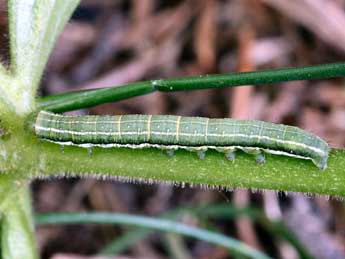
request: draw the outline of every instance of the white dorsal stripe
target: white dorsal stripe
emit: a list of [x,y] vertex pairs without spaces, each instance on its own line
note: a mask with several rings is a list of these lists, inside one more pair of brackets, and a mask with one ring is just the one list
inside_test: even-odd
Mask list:
[[[86,119],[85,121],[81,120],[65,121],[60,121],[60,123],[67,124],[71,123],[72,124],[90,124],[103,123],[112,125],[115,124],[137,123],[147,123],[147,120],[142,120],[137,120],[100,120],[96,122],[95,120],[87,121]],[[223,120],[222,125],[227,126],[248,126],[248,123],[241,123],[239,122],[229,123]],[[179,125],[187,124],[188,125],[194,125],[192,124],[204,126],[207,124],[209,125],[212,123],[206,123],[208,122],[202,123],[197,121],[191,122],[185,122],[181,121],[180,120]],[[167,120],[169,119],[163,120],[151,119],[151,123],[168,123],[175,124],[177,120]],[[264,127],[266,130],[270,130],[278,132],[282,132],[283,134],[287,133],[286,128],[282,129],[270,127],[265,125]],[[44,121],[48,123],[55,122],[55,120],[44,118],[40,118],[40,122]],[[262,128],[262,126],[260,125],[250,125],[251,127],[256,128]],[[308,135],[307,134],[306,138],[310,139],[313,137]],[[119,116],[117,117],[121,117],[123,116]]]

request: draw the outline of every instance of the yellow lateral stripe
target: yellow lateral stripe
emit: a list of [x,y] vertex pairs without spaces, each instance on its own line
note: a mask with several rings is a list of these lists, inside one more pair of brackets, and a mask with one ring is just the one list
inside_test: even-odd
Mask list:
[[150,140],[151,124],[152,115],[150,115],[148,116],[147,125],[147,142]]
[[122,139],[121,130],[121,125],[122,115],[120,115],[118,121],[118,129],[119,139],[121,140]]
[[180,126],[181,116],[178,116],[176,123],[176,141],[179,141],[179,130]]
[[205,142],[207,142],[208,134],[208,130],[209,118],[207,118],[205,128]]

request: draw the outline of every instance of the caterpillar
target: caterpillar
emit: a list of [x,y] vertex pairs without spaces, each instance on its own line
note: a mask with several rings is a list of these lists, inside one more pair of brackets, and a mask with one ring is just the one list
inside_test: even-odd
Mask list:
[[205,158],[205,153],[209,148],[225,154],[226,158],[233,161],[235,157],[235,151],[240,150],[256,156],[256,160],[262,164],[265,160],[264,153],[289,156],[294,158],[309,159],[322,170],[326,169],[328,156],[330,149],[327,143],[318,137],[297,127],[252,120],[237,120],[228,118],[222,119],[214,119],[202,117],[187,117],[168,115],[131,115],[109,116],[72,116],[57,114],[46,111],[40,111],[30,126],[39,139],[48,141],[63,145],[74,145],[86,148],[91,148],[95,146],[106,148],[114,147],[137,148],[158,148],[166,151],[168,155],[172,156],[174,151],[180,149],[196,152],[201,159]]

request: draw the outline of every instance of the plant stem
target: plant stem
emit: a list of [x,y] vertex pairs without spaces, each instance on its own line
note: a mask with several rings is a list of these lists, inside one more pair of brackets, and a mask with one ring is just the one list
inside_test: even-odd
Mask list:
[[[124,181],[148,183],[153,182],[164,182],[195,185],[210,186],[229,189],[237,187],[244,188],[280,190],[281,191],[313,193],[340,196],[345,196],[345,150],[332,150],[329,157],[327,169],[323,171],[316,167],[311,161],[283,156],[266,154],[266,163],[261,165],[256,163],[254,156],[246,154],[240,151],[236,153],[236,161],[232,162],[225,159],[223,154],[213,151],[208,151],[204,160],[199,159],[195,153],[181,150],[176,151],[172,157],[168,157],[164,151],[153,148],[136,149],[122,148],[93,148],[91,154],[84,148],[72,146],[65,146],[62,153],[60,145],[44,142],[39,142],[34,136],[21,139],[20,145],[26,147],[20,155],[26,163],[21,163],[21,171],[33,179],[37,178],[58,176],[59,177],[94,177],[100,179],[112,178]],[[10,165],[19,161],[17,149],[18,144],[14,138],[4,142],[3,149],[6,150],[8,158],[5,162]],[[4,172],[12,170],[4,165]]]
[[345,63],[334,63],[332,64],[325,64],[312,66],[275,69],[250,72],[245,72],[226,74],[205,75],[171,79],[163,79],[147,81],[115,87],[90,90],[86,90],[60,94],[45,97],[38,99],[38,110],[44,109],[56,112],[61,112],[94,106],[103,103],[121,100],[154,92],[155,91],[169,92],[202,89],[232,87],[244,85],[250,85],[269,84],[297,80],[305,80],[320,79],[345,76]]
[[38,259],[38,253],[35,242],[34,225],[31,208],[31,201],[29,188],[29,184],[27,182],[26,185],[20,189],[16,188],[9,191],[14,194],[10,201],[8,202],[6,207],[1,211],[2,215],[1,222],[1,258],[20,259],[24,258],[29,259]]

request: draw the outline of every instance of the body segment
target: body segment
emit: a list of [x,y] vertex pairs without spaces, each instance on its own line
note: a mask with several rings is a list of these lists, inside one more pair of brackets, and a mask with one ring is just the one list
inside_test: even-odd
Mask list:
[[238,149],[255,154],[266,152],[274,154],[291,156],[306,159],[310,159],[321,169],[325,170],[329,151],[327,143],[320,138],[296,127],[259,121],[240,120],[230,119],[214,119],[199,117],[186,117],[166,115],[130,115],[108,116],[67,116],[41,111],[38,115],[34,125],[34,131],[39,138],[54,142],[83,146],[122,147],[138,148],[147,147],[155,147],[168,150],[173,150],[181,148],[193,151],[205,151],[211,148],[228,154]]

